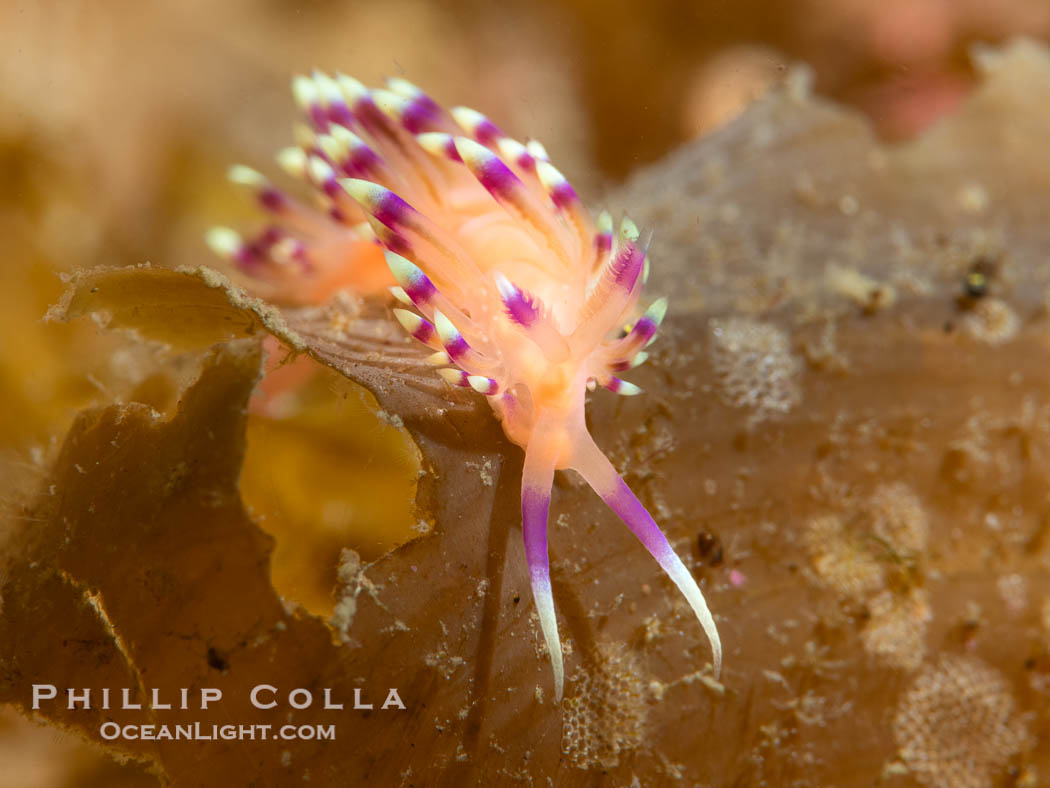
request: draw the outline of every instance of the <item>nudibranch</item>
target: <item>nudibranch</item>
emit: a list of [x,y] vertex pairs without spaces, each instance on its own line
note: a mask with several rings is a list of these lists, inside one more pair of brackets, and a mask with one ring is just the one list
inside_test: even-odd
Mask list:
[[564,668],[549,574],[547,528],[554,471],[574,469],[627,525],[682,592],[711,643],[715,676],[721,668],[721,647],[716,625],[697,583],[654,520],[589,434],[585,421],[585,394],[598,385],[624,396],[641,390],[618,375],[644,362],[667,307],[661,297],[638,316],[638,300],[648,273],[647,244],[628,218],[616,230],[607,212],[595,220],[538,142],[516,142],[479,112],[461,106],[447,111],[410,82],[392,78],[385,89],[369,89],[348,76],[317,73],[294,79],[293,90],[310,126],[300,131],[300,146],[279,155],[284,167],[316,187],[321,209],[311,214],[251,170],[235,169],[232,177],[257,189],[260,202],[286,223],[247,245],[225,230],[212,231],[211,245],[257,275],[299,264],[296,275],[306,278],[320,269],[332,272],[349,265],[359,274],[370,266],[366,245],[381,252],[396,284],[390,290],[401,305],[392,312],[408,333],[433,351],[429,359],[449,385],[469,387],[487,397],[509,439],[525,450],[521,495],[522,528],[532,590],[553,670],[556,698],[563,697]]

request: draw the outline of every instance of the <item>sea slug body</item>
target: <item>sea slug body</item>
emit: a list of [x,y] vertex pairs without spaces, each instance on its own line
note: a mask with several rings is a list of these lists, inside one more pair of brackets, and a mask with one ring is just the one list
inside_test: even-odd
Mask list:
[[[554,471],[575,469],[629,527],[686,598],[712,645],[715,676],[721,669],[721,647],[715,623],[696,582],[653,519],[596,444],[585,426],[585,394],[597,385],[626,396],[641,390],[618,375],[643,362],[665,313],[666,301],[659,298],[637,317],[639,297],[648,273],[647,244],[628,218],[617,229],[606,212],[595,221],[539,143],[513,141],[480,112],[460,107],[446,111],[418,88],[402,79],[390,79],[387,88],[370,90],[349,76],[318,73],[293,80],[294,93],[310,124],[300,132],[300,146],[280,154],[287,168],[313,184],[325,214],[300,207],[251,170],[235,170],[234,177],[256,188],[260,203],[285,224],[246,244],[228,230],[211,231],[211,246],[251,274],[294,288],[323,268],[325,283],[361,280],[371,287],[391,275],[396,283],[390,290],[401,305],[393,314],[411,336],[433,349],[431,360],[448,384],[472,388],[487,397],[510,440],[526,450],[521,492],[523,533],[533,595],[552,664],[556,698],[563,697],[564,669],[549,575],[547,525]],[[303,300],[325,288],[315,283],[285,300]],[[372,255],[380,250],[389,271],[375,272]]]

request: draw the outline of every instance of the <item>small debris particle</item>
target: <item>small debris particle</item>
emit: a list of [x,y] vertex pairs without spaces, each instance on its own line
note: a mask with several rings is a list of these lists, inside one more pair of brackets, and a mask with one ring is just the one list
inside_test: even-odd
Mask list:
[[697,679],[706,687],[720,696],[724,696],[726,692],[726,686],[719,681],[708,675],[701,675]]
[[739,218],[741,214],[740,207],[734,203],[726,203],[719,208],[718,213],[718,218],[723,222],[727,224],[735,223]]
[[229,663],[223,654],[213,647],[209,647],[207,653],[207,664],[212,668],[224,674],[229,668]]
[[961,187],[956,194],[956,201],[960,209],[967,214],[974,215],[982,213],[989,207],[990,199],[989,195],[984,186],[978,183],[970,183]]
[[826,369],[834,371],[847,371],[850,366],[849,358],[838,348],[837,327],[835,320],[829,315],[825,320],[818,336],[807,338],[802,345],[802,351],[809,363],[816,369]]
[[989,283],[987,274],[975,268],[971,268],[964,278],[963,289],[966,296],[975,299],[983,297],[987,292]]
[[655,614],[645,618],[645,634],[644,638],[646,643],[651,643],[662,635],[662,627],[660,618]]
[[900,777],[908,775],[909,771],[906,765],[899,760],[895,760],[884,765],[880,778],[884,781],[894,777]]
[[1019,331],[1021,322],[1019,316],[1005,301],[995,298],[983,298],[963,318],[964,325],[974,338],[987,344],[996,345],[1013,339]]
[[833,265],[827,268],[825,279],[830,292],[850,299],[866,312],[870,313],[889,308],[896,303],[897,295],[895,288],[886,283],[881,283],[854,269]]
[[701,559],[704,565],[714,567],[720,566],[723,561],[723,547],[720,538],[715,534],[706,530],[701,530],[698,536],[698,548]]
[[447,654],[446,650],[442,649],[434,653],[425,656],[424,662],[427,666],[439,671],[446,679],[450,679],[453,673],[466,662],[462,657]]
[[380,408],[376,410],[376,414],[382,421],[395,428],[403,428],[404,424],[403,420],[399,415],[391,413]]
[[1009,612],[1015,614],[1023,612],[1027,606],[1027,596],[1025,580],[1020,574],[1010,574],[999,578],[997,582],[997,589]]
[[660,754],[660,768],[664,775],[672,780],[681,781],[685,776],[685,765],[681,763],[675,763],[670,761],[662,754]]
[[785,690],[790,690],[790,686],[781,673],[765,669],[762,672],[767,681],[783,686]]
[[345,548],[341,551],[338,569],[338,578],[342,589],[340,598],[335,607],[330,622],[340,635],[344,643],[350,640],[349,631],[356,613],[358,597],[363,590],[378,603],[378,587],[364,574],[364,566],[359,554],[352,550]]

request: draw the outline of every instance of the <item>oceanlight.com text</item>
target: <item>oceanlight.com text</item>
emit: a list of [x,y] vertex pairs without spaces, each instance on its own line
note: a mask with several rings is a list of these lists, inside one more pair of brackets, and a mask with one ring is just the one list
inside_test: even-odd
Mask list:
[[336,725],[298,725],[244,724],[240,725],[228,724],[220,725],[195,723],[185,724],[135,724],[121,725],[115,722],[105,722],[100,727],[100,736],[106,740],[177,740],[198,741],[221,740],[281,741],[296,740],[336,740]]

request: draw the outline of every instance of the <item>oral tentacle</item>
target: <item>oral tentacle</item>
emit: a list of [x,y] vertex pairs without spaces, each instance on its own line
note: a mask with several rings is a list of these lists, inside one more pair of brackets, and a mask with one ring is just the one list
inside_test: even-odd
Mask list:
[[589,435],[585,433],[577,441],[571,466],[577,471],[631,530],[685,597],[711,644],[714,675],[717,679],[721,669],[722,649],[716,624],[696,580],[675,552],[652,517],[623,480]]
[[549,653],[554,680],[556,702],[560,702],[563,696],[564,684],[564,671],[562,650],[555,612],[549,569],[547,529],[551,492],[555,463],[555,458],[543,442],[527,446],[522,481],[522,529],[532,592],[539,617],[541,630]]

